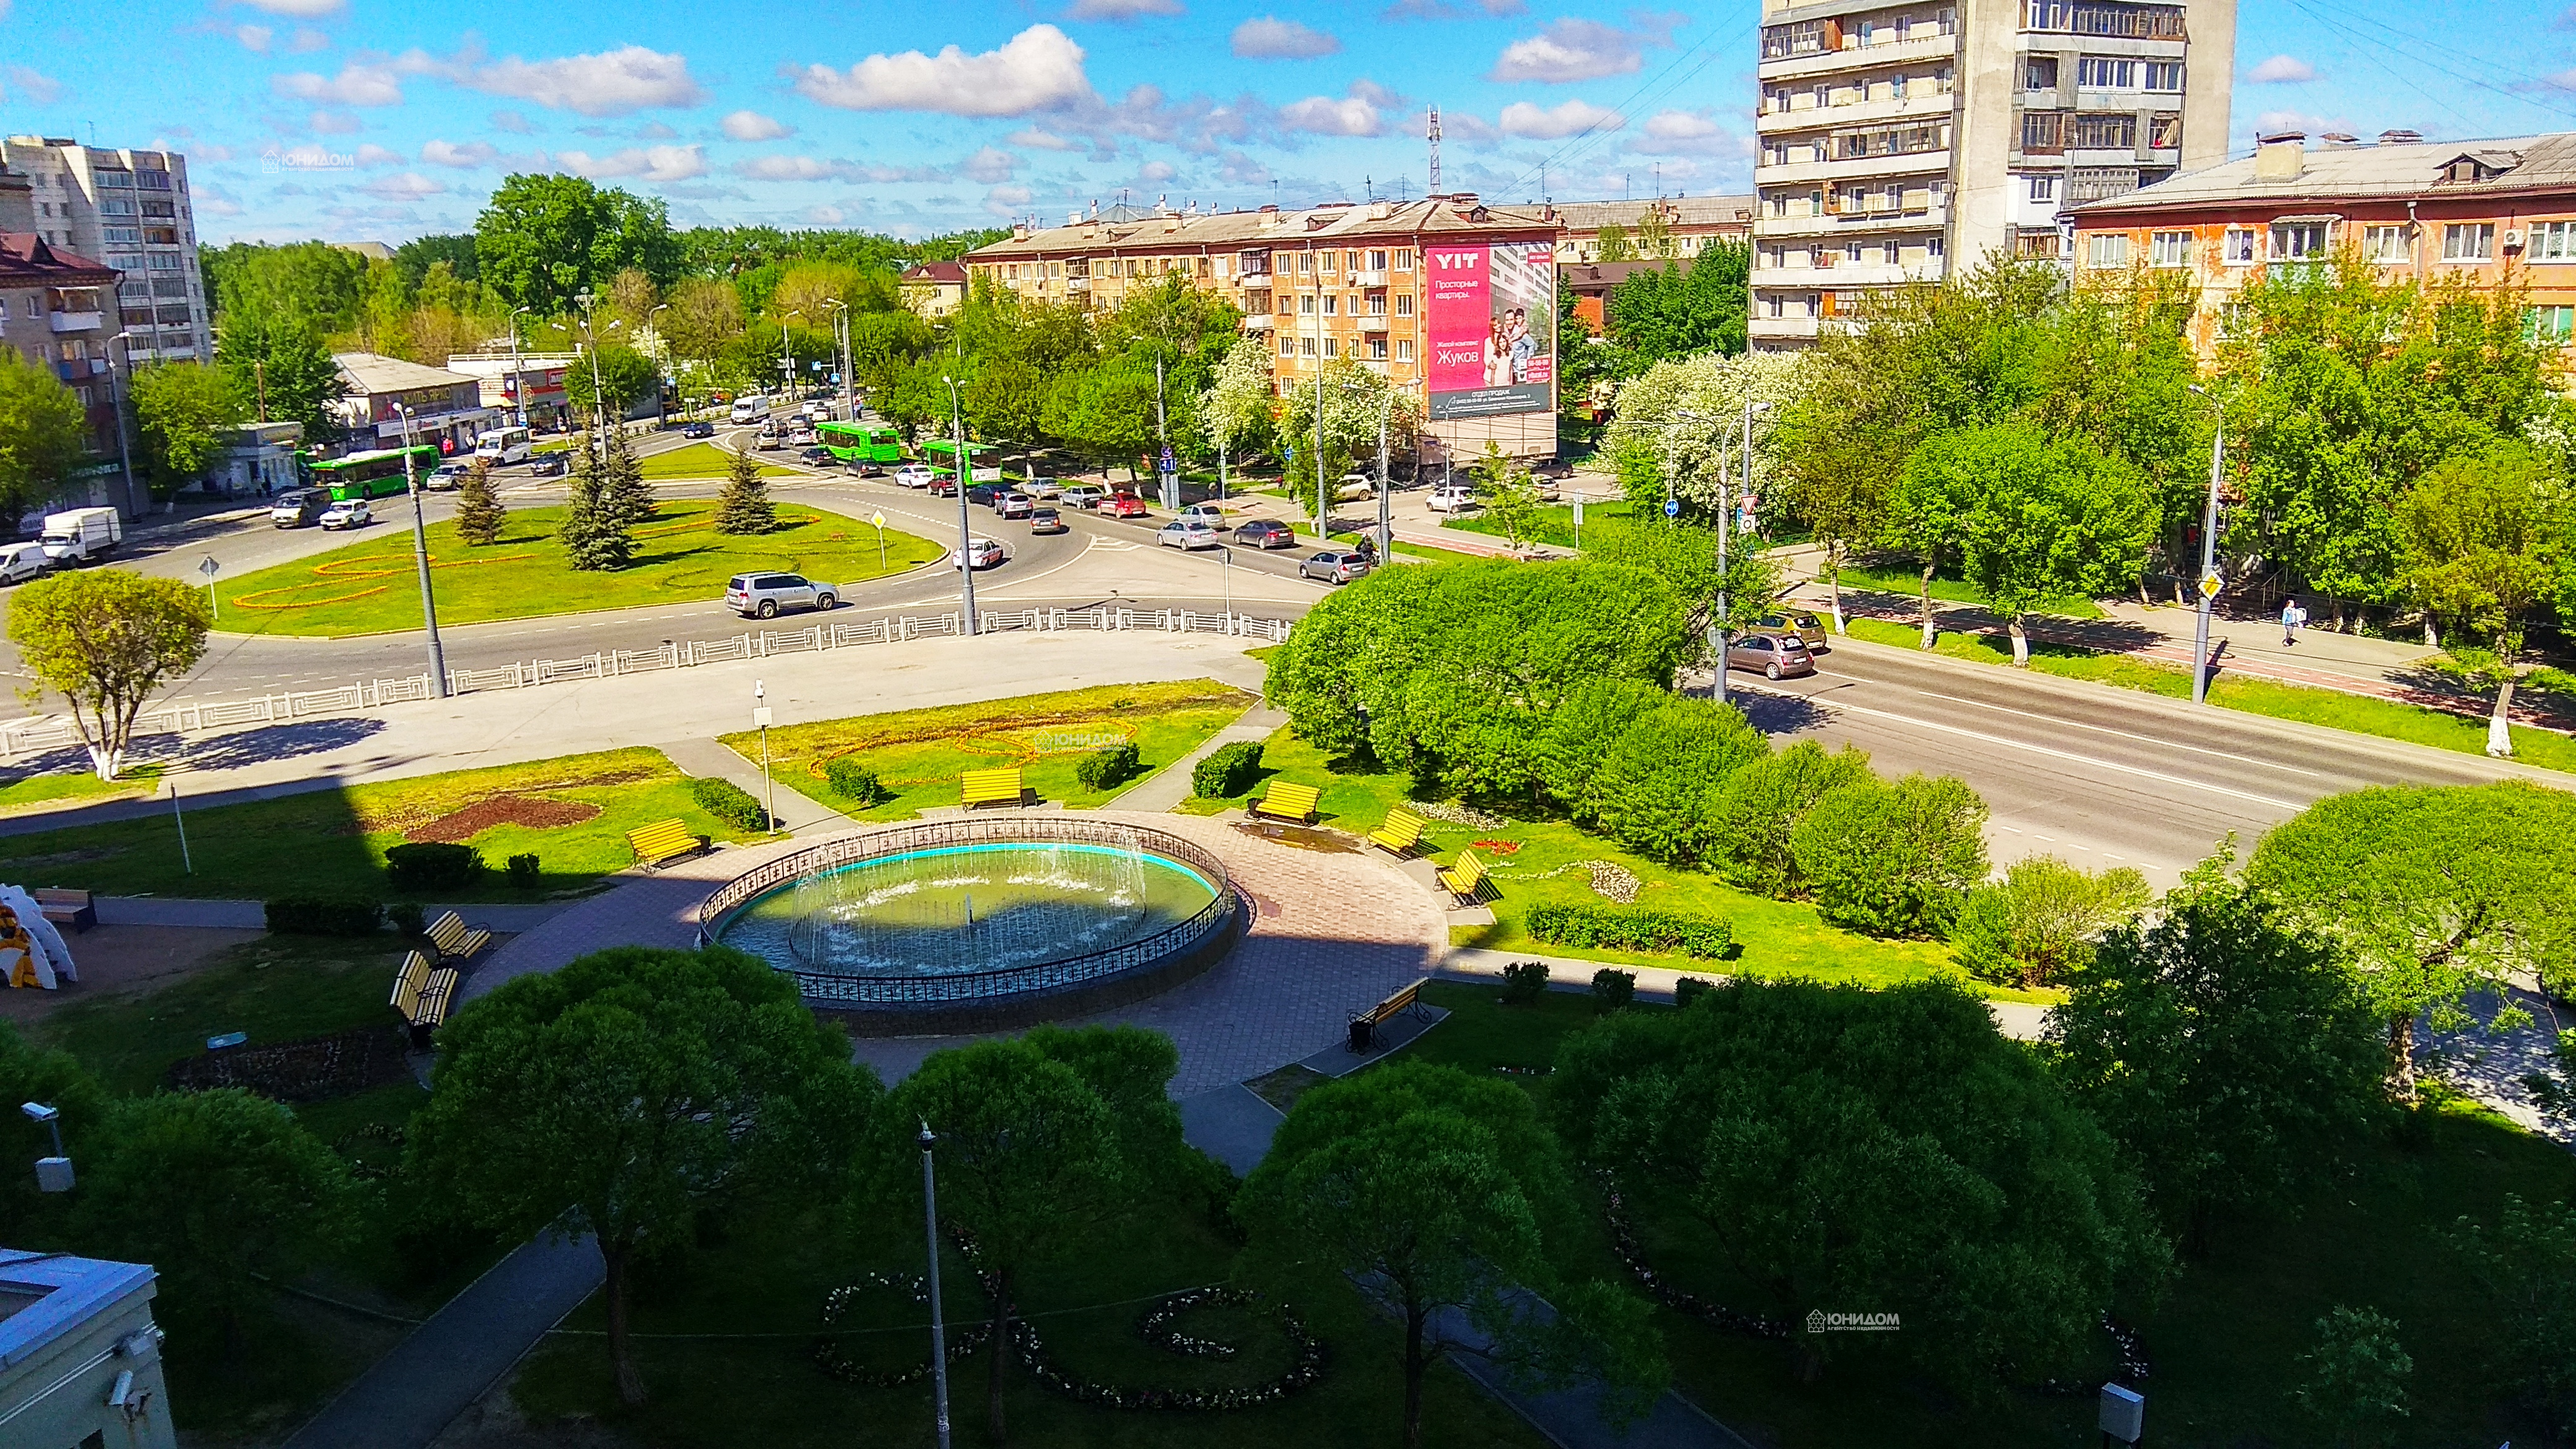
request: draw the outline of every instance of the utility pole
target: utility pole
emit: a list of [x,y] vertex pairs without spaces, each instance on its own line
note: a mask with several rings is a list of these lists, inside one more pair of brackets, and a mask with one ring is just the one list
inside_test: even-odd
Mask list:
[[[2213,435],[2212,458],[2202,534],[2202,565],[2197,583],[2193,686],[2193,703],[2205,704],[2210,662],[2210,636],[2214,599],[2222,583],[2214,567],[2214,551],[2222,473],[2224,440],[2223,411]],[[2207,398],[2207,392],[2195,385],[2190,390]]]
[[403,454],[406,483],[413,507],[415,558],[423,609],[433,689],[436,697],[447,698],[450,693],[435,609],[429,556],[426,546],[422,489],[415,473],[413,411],[409,405],[398,402],[394,405],[403,418],[404,446]]
[[942,377],[952,395],[954,452],[953,459],[960,532],[959,555],[961,582],[961,620],[964,633],[971,637],[978,632],[973,575],[973,538],[969,519],[967,495],[971,477],[962,419],[962,397],[958,380],[953,377]]
[[1381,421],[1379,432],[1377,489],[1379,564],[1385,564],[1392,560],[1392,544],[1390,510],[1389,435],[1394,384],[1389,381],[1382,396]]
[[[111,358],[110,388],[114,419],[118,437],[120,463],[127,507],[134,506],[135,492],[125,418],[125,391],[118,381]],[[130,331],[122,331],[110,341],[122,349],[124,355],[126,380],[130,384],[132,367]]]
[[1323,344],[1325,340],[1321,319],[1321,271],[1316,251],[1311,241],[1307,250],[1308,264],[1314,267],[1315,325],[1317,339],[1315,397],[1315,465],[1318,488],[1316,534],[1319,542],[1329,541],[1328,525],[1331,493],[1325,470],[1324,444],[1325,428],[1325,405]]
[[921,1150],[925,1203],[928,1265],[927,1280],[930,1300],[936,1436],[938,1449],[950,1449],[951,1442],[944,1335],[944,1316],[940,1284],[940,1248],[937,1225],[933,1149],[937,1140],[924,1119],[917,1139]]
[[1163,469],[1161,463],[1162,455],[1169,451],[1165,397],[1165,362],[1158,348],[1155,360],[1157,384],[1156,402],[1158,455],[1156,461],[1163,508],[1167,511],[1176,511],[1180,505],[1177,473]]
[[519,315],[530,310],[526,305],[513,308],[510,318],[510,337],[512,361],[512,391],[516,406],[516,425],[521,428],[528,427],[527,392],[517,321]]

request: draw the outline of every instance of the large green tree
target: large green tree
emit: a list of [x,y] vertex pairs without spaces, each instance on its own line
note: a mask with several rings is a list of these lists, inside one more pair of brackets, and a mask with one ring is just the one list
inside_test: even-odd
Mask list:
[[1938,935],[1947,932],[1969,889],[1984,880],[1989,869],[1982,834],[1989,812],[1977,793],[1956,777],[1914,774],[1895,781],[1862,779],[1828,790],[1814,801],[1789,835],[1794,865],[1827,921],[1880,935]]
[[88,454],[89,426],[80,400],[50,370],[24,357],[16,348],[0,347],[0,507],[11,520],[58,497],[73,468]]
[[1903,1328],[1878,1344],[1963,1387],[1984,1390],[2059,1373],[2080,1362],[2116,1292],[2154,1287],[2168,1254],[2110,1137],[2058,1093],[2027,1048],[2002,1038],[1982,1001],[1956,985],[1929,981],[1880,990],[1736,980],[1704,993],[1682,1012],[1614,1014],[1565,1042],[1548,1094],[1566,1140],[1582,1157],[1686,1214],[1742,1286],[1734,1307],[1782,1322],[1805,1377],[1871,1336],[1802,1331],[1812,1310],[1897,1313]]
[[2157,525],[2152,500],[2132,468],[2080,438],[2051,439],[2035,425],[2015,423],[1939,435],[1926,441],[1907,462],[1909,496],[1919,476],[1925,493],[1967,503],[1955,519],[1962,572],[1989,608],[2007,622],[2016,664],[2028,664],[2027,614],[2055,597],[2103,595],[2136,583]]
[[33,684],[20,693],[31,705],[47,690],[61,695],[101,780],[114,780],[122,768],[138,713],[163,686],[201,658],[212,622],[211,607],[202,591],[178,579],[145,576],[126,569],[91,569],[56,575],[24,585],[11,599],[7,631]]
[[2490,717],[2488,753],[2499,757],[2513,754],[2509,720],[2530,613],[2558,595],[2564,573],[2576,559],[2576,501],[2556,466],[2519,439],[2494,443],[2478,454],[2455,456],[2435,466],[2397,501],[2397,524],[2403,552],[2402,588],[2433,619],[2440,619],[2451,631],[2484,637],[2493,644],[2492,654],[2464,652],[2455,641],[2453,656],[2484,667],[2497,689]]
[[680,275],[681,252],[668,224],[666,204],[563,174],[512,174],[492,194],[475,223],[476,254],[481,278],[509,302],[548,316],[572,311],[576,295],[587,290],[603,297],[618,272],[635,267],[659,285]]
[[165,363],[136,370],[129,386],[143,470],[157,496],[164,497],[204,477],[219,457],[233,428],[249,414],[230,376],[218,367],[191,362]]
[[[625,418],[638,401],[652,396],[660,381],[660,372],[654,361],[635,348],[619,341],[600,344],[593,356],[565,369],[564,384],[567,403],[577,412],[598,416],[603,412],[612,421]],[[598,383],[594,388],[594,361]]]
[[249,405],[258,421],[290,421],[302,424],[307,445],[331,442],[343,431],[331,407],[346,396],[346,383],[319,333],[308,323],[290,315],[276,318],[253,311],[225,319],[217,336],[217,365],[230,377],[236,395]]
[[817,1188],[836,1175],[877,1096],[875,1079],[850,1063],[847,1038],[803,1007],[792,979],[751,956],[719,946],[686,951],[628,946],[593,952],[549,973],[517,976],[454,1015],[441,1030],[431,1097],[409,1124],[408,1171],[478,1224],[512,1236],[550,1230],[594,1238],[602,1257],[609,1350],[621,1399],[640,1403],[645,1386],[632,1360],[628,1321],[633,1272],[641,1258],[691,1247],[701,1218],[757,1191],[792,1193]]
[[320,334],[357,326],[368,272],[368,259],[361,253],[320,241],[285,244],[239,243],[200,252],[204,279],[220,330],[249,320],[275,325],[296,322]]
[[1605,303],[1605,322],[1622,373],[1631,373],[1664,360],[1708,354],[1737,355],[1746,352],[1751,246],[1747,241],[1714,239],[1689,261],[1666,260],[1662,267],[1633,271],[1610,291]]

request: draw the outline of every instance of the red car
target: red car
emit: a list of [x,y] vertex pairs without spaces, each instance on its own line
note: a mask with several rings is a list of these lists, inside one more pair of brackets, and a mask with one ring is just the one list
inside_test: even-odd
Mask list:
[[1148,510],[1143,500],[1136,494],[1119,493],[1102,500],[1096,507],[1097,512],[1119,518],[1147,516]]

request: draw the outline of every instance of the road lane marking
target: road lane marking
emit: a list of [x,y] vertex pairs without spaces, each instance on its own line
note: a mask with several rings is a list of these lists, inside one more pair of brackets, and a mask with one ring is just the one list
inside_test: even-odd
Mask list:
[[2126,731],[1924,690],[1914,690],[1924,697],[1983,708],[2065,727],[2091,730],[2128,739],[2207,755],[2315,778],[2323,778],[2319,772],[2247,757],[2226,751],[2190,745]]

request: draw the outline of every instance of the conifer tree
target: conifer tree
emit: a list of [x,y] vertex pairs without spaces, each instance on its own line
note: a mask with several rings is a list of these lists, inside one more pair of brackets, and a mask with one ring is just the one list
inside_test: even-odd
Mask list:
[[760,476],[759,465],[747,449],[736,449],[730,462],[726,482],[720,497],[716,529],[723,534],[765,534],[778,528],[775,506],[767,494],[765,481]]
[[621,528],[631,528],[652,519],[656,504],[649,487],[644,481],[630,439],[621,426],[611,425],[602,452],[603,483],[601,493],[609,517],[617,522]]
[[506,512],[493,486],[489,458],[477,456],[459,490],[457,516],[458,531],[469,545],[487,546],[496,542],[506,520]]
[[567,517],[558,535],[575,570],[606,571],[622,568],[632,562],[634,547],[627,521],[609,494],[610,480],[608,465],[594,435],[586,430],[575,440],[576,466],[572,475]]

